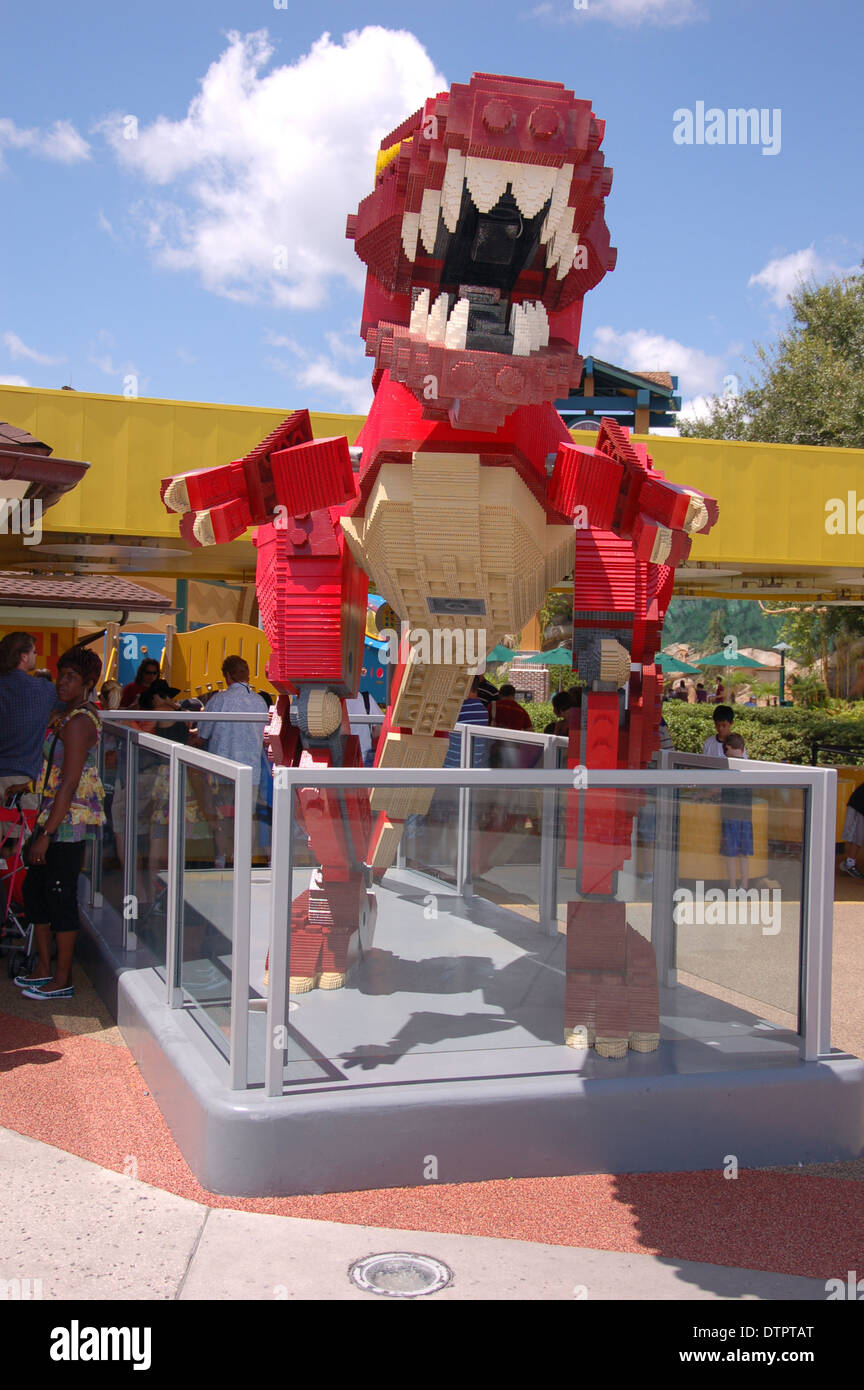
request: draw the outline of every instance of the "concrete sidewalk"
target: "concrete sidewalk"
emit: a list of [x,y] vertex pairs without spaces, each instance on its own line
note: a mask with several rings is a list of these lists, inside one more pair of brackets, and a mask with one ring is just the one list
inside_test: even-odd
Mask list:
[[127,1177],[7,1129],[0,1129],[0,1184],[5,1212],[0,1227],[0,1281],[41,1279],[41,1298],[96,1300],[337,1300],[377,1298],[354,1287],[347,1274],[351,1263],[371,1254],[406,1251],[432,1256],[453,1270],[452,1283],[430,1298],[450,1300],[825,1300],[825,1281],[658,1257],[472,1236],[435,1234],[215,1209]]

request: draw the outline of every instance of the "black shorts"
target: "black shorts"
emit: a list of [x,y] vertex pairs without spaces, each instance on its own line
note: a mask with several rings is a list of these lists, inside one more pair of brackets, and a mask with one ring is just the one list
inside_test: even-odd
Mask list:
[[55,932],[74,931],[79,929],[80,925],[77,903],[78,879],[83,866],[85,842],[53,842],[48,847],[45,864],[28,867],[22,890],[22,899],[27,918],[34,923],[48,923]]

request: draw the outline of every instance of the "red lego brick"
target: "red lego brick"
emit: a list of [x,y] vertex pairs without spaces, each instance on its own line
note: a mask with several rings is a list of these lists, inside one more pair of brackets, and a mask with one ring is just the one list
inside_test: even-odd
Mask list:
[[355,487],[347,441],[343,436],[316,440],[272,453],[271,460],[276,501],[285,506],[289,514],[298,515],[346,502],[355,496]]
[[624,467],[595,449],[584,448],[571,444],[561,444],[558,450],[547,494],[548,503],[551,508],[569,518],[576,516],[582,522],[583,516],[575,510],[579,507],[585,508],[584,524],[601,530],[609,530],[615,510],[624,473]]

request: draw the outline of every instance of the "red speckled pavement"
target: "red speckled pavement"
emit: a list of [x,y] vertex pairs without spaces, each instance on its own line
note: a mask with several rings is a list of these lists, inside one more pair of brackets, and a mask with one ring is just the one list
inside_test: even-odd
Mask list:
[[[79,968],[75,1000],[47,1007],[23,999],[8,980],[0,980],[0,1125],[204,1206],[394,1229],[488,1237],[645,1255],[827,1280],[861,1266],[864,1250],[864,1160],[810,1169],[742,1171],[736,1181],[726,1180],[721,1171],[500,1180],[477,1183],[267,1199],[230,1198],[205,1192],[191,1174],[119,1033]],[[855,953],[862,951],[861,928],[855,928]]]

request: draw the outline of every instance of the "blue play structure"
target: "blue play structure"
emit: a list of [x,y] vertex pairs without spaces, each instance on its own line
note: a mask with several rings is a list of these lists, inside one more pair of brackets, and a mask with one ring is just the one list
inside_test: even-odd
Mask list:
[[166,639],[164,634],[149,632],[130,632],[125,630],[120,633],[118,648],[118,668],[116,678],[124,685],[134,680],[140,662],[146,658],[155,659],[161,663]]
[[389,701],[390,667],[386,660],[387,642],[375,637],[374,612],[385,601],[378,596],[370,593],[368,599],[367,623],[360,683],[359,687],[360,693],[366,692],[383,708],[387,707]]

